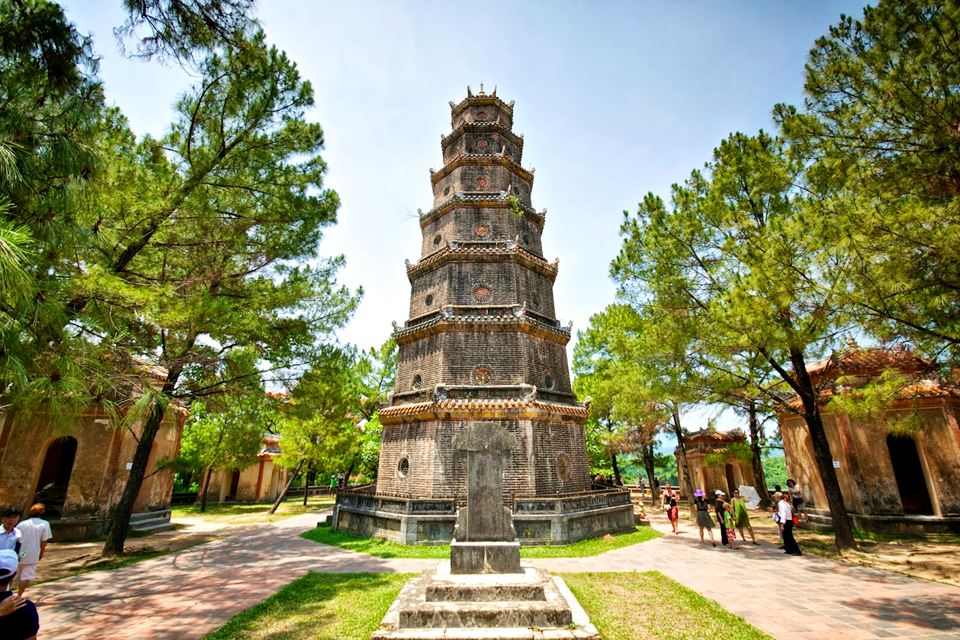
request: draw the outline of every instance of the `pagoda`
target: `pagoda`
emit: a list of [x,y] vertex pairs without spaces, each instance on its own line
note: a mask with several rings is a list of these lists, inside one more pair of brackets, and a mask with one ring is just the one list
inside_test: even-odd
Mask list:
[[431,173],[433,207],[419,215],[422,238],[420,260],[405,265],[411,289],[408,321],[394,333],[399,350],[396,386],[389,405],[380,411],[383,434],[375,492],[340,492],[333,526],[410,542],[450,539],[456,508],[466,500],[466,463],[453,447],[454,438],[472,425],[499,425],[517,440],[504,469],[503,500],[513,510],[518,536],[526,541],[561,542],[634,526],[628,494],[621,490],[593,492],[583,430],[588,411],[573,395],[566,352],[572,329],[556,320],[553,291],[559,263],[544,258],[541,238],[547,212],[534,210],[531,200],[534,170],[522,167],[523,136],[513,132],[514,105],[481,90],[451,106],[451,132],[440,138],[444,167]]

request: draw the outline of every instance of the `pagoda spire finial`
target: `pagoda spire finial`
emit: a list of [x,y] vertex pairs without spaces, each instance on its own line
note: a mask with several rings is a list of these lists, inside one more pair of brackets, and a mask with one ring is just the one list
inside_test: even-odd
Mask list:
[[481,80],[479,95],[485,95],[484,90],[484,84]]
[[467,85],[467,97],[469,98],[473,96],[471,89],[469,85]]

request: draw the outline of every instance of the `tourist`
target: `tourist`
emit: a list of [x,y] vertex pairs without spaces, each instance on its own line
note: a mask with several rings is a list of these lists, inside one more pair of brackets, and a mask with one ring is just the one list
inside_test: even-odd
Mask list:
[[678,534],[679,510],[677,500],[671,496],[668,511],[668,518],[671,524],[674,535]]
[[38,503],[31,506],[28,512],[29,517],[18,525],[22,542],[20,554],[21,561],[19,577],[18,594],[21,596],[36,576],[37,565],[44,556],[48,542],[53,537],[49,523],[41,517],[45,512],[45,505]]
[[733,517],[735,526],[739,531],[741,539],[745,542],[746,540],[744,530],[749,531],[753,545],[758,545],[750,521],[745,499],[741,495],[739,490],[735,490],[733,494],[732,504],[733,508]]
[[725,496],[724,492],[719,489],[715,491],[715,501],[714,505],[718,523],[721,531],[721,542],[723,546],[727,546],[729,542],[726,528],[724,526],[724,505],[723,496]]
[[780,518],[779,511],[779,503],[783,494],[778,491],[773,494],[773,504],[771,507],[773,521],[777,524],[780,544],[778,548],[783,550],[783,524]]
[[793,479],[787,479],[787,485],[794,513],[798,518],[802,516],[802,511],[804,500],[799,484]]
[[20,511],[12,507],[8,507],[0,515],[0,522],[2,522],[2,527],[0,527],[0,550],[11,550],[19,554],[21,546],[21,533],[16,529],[20,516]]
[[701,544],[704,544],[704,529],[708,531],[712,546],[716,547],[716,543],[713,534],[713,523],[709,511],[709,506],[705,499],[704,493],[701,489],[697,489],[694,494],[695,498],[695,503],[697,515],[697,522]]
[[39,627],[39,619],[36,607],[33,602],[14,596],[9,587],[17,572],[19,558],[11,549],[0,550],[0,626],[3,640],[31,640],[36,637]]
[[723,528],[724,528],[729,542],[730,548],[734,550],[737,549],[736,538],[734,526],[734,518],[732,505],[727,500],[720,498],[723,505]]
[[778,503],[778,513],[780,522],[782,522],[782,534],[785,553],[792,555],[801,555],[802,553],[794,537],[793,530],[794,526],[793,515],[793,510],[787,494],[782,494]]

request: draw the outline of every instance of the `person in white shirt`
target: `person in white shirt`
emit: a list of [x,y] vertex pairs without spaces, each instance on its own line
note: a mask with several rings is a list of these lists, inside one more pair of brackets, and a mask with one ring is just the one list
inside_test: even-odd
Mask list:
[[783,540],[785,553],[792,555],[801,555],[802,553],[796,540],[793,534],[793,510],[789,500],[789,495],[783,495],[778,503],[777,508],[778,518],[783,527]]
[[32,506],[28,512],[29,517],[17,526],[21,534],[20,566],[18,590],[18,595],[22,595],[36,577],[37,565],[44,555],[48,542],[53,537],[49,523],[40,517],[45,513],[45,507],[41,502]]
[[20,518],[20,511],[12,507],[8,507],[0,515],[0,522],[2,522],[2,526],[0,526],[0,550],[11,550],[19,554],[21,543],[21,533],[15,528]]

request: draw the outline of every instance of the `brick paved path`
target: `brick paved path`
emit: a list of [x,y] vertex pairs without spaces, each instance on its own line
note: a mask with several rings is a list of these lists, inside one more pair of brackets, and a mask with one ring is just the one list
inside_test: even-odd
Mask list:
[[[40,586],[28,592],[38,605],[42,620],[41,639],[71,640],[184,639],[201,637],[240,611],[256,603],[306,571],[350,572],[421,571],[437,562],[430,560],[384,560],[320,545],[299,538],[297,534],[315,524],[317,515],[306,515],[255,528],[247,528],[229,538],[112,571],[94,572]],[[863,568],[850,567],[814,557],[791,558],[766,545],[732,552],[693,544],[694,532],[687,528],[686,532],[590,558],[536,560],[531,563],[555,571],[585,571],[659,570],[743,617],[776,638],[796,639],[817,638],[911,638],[960,640],[960,589]]]

